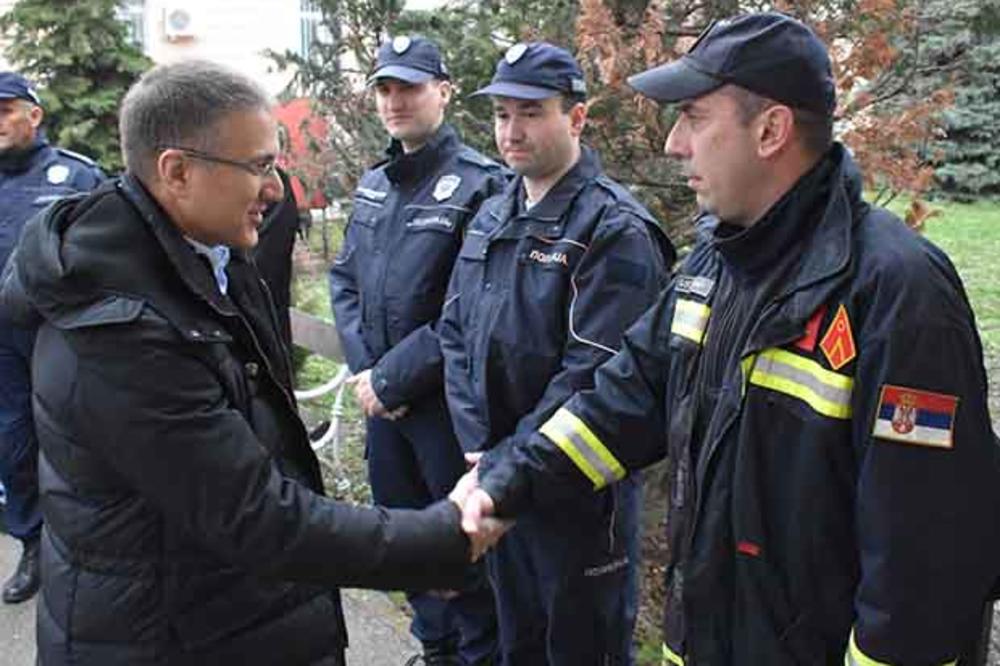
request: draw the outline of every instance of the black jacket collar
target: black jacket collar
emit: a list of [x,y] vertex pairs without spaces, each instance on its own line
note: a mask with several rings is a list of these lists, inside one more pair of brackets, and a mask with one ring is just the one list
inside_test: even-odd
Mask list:
[[831,177],[836,168],[834,161],[828,154],[822,158],[752,226],[745,228],[721,222],[714,228],[713,239],[715,246],[738,279],[753,282],[774,272],[777,265],[795,261],[803,243],[817,226],[831,187]]
[[861,198],[862,181],[860,172],[847,151],[841,144],[834,144],[827,156],[832,166],[827,175],[827,195],[816,210],[819,219],[811,233],[801,244],[801,263],[777,294],[775,300],[780,304],[780,316],[773,317],[768,326],[760,327],[751,340],[751,347],[758,349],[783,343],[801,335],[807,320],[819,307],[826,303],[834,292],[848,277],[853,254],[853,229],[867,214],[869,207]]
[[[235,315],[236,311],[231,301],[224,295],[220,293],[210,269],[204,260],[198,256],[194,249],[141,182],[132,174],[126,173],[119,182],[118,187],[127,200],[137,209],[150,228],[178,275],[188,288],[200,296],[222,315]],[[232,256],[234,261],[239,261],[241,253],[233,250]]]

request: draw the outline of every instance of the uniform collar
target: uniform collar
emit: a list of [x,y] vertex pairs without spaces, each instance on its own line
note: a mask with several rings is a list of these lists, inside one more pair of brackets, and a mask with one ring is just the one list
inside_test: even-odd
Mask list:
[[807,320],[823,305],[848,277],[852,258],[854,225],[866,217],[869,207],[861,197],[861,175],[847,150],[841,144],[835,144],[826,157],[832,166],[827,172],[826,195],[816,210],[818,221],[809,235],[796,250],[801,254],[801,263],[776,295],[776,301],[781,303],[780,314],[772,320],[769,326],[761,327],[750,342],[752,348],[759,349],[792,339],[802,334]]
[[442,123],[435,134],[418,150],[412,153],[405,153],[400,142],[393,139],[386,151],[390,161],[385,165],[385,173],[390,180],[395,183],[401,183],[418,180],[437,171],[439,163],[459,145],[459,136],[452,126],[447,123]]
[[752,226],[743,228],[720,221],[713,232],[713,243],[738,279],[753,282],[766,275],[773,275],[776,266],[795,260],[803,243],[817,226],[829,194],[831,177],[837,166],[828,155],[822,158]]
[[521,202],[524,196],[523,176],[517,176],[508,186],[505,192],[504,201],[500,208],[503,219],[520,218],[548,222],[555,222],[561,220],[581,190],[602,173],[601,163],[595,151],[586,146],[581,146],[580,157],[574,166],[547,192],[545,196],[528,210],[524,211]]
[[43,134],[39,133],[31,144],[26,148],[18,150],[10,150],[0,154],[0,172],[9,173],[18,173],[26,171],[34,165],[36,159],[43,150],[48,147],[48,143]]
[[842,272],[849,265],[852,249],[852,233],[855,222],[863,218],[869,207],[862,199],[862,176],[848,151],[837,142],[826,156],[832,167],[826,171],[827,184],[824,197],[814,214],[818,216],[818,222],[803,248],[803,261],[788,291],[802,290]]

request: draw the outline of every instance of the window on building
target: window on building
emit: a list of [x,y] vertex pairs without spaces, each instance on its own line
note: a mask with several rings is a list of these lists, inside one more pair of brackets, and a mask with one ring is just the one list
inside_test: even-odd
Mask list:
[[299,55],[307,58],[314,43],[323,39],[322,13],[317,3],[313,0],[300,0],[300,36]]
[[118,7],[119,18],[125,23],[130,41],[138,47],[144,50],[146,45],[145,16],[145,0],[125,0]]

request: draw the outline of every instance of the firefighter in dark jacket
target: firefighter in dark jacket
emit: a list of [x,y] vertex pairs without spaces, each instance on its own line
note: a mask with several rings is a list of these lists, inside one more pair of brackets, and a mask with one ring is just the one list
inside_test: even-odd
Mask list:
[[[578,64],[568,52],[545,42],[514,45],[499,63],[491,84],[476,93],[492,96],[497,147],[517,176],[502,193],[486,202],[470,224],[454,270],[440,327],[448,398],[458,439],[468,453],[488,450],[510,434],[535,430],[570,394],[589,385],[594,368],[617,352],[623,331],[657,297],[673,259],[673,248],[649,213],[622,187],[603,174],[597,155],[579,142],[586,121],[585,82]],[[552,507],[523,516],[487,560],[497,599],[503,664],[631,664],[631,637],[637,608],[637,571],[640,486],[633,480],[583,500],[554,492]]]
[[319,466],[296,412],[289,365],[281,350],[274,308],[247,254],[255,243],[266,206],[283,195],[274,165],[277,149],[276,126],[267,96],[242,75],[208,63],[192,61],[153,68],[130,91],[122,105],[120,128],[127,173],[88,196],[63,200],[28,225],[4,275],[0,295],[5,313],[23,323],[40,323],[34,365],[34,406],[41,452],[40,483],[45,520],[42,536],[42,591],[38,607],[38,658],[41,665],[342,664],[346,638],[336,585],[446,588],[458,583],[470,546],[458,527],[458,508],[445,501],[420,512],[357,507],[324,499]]
[[988,413],[981,346],[962,284],[947,257],[889,213],[862,201],[860,176],[845,148],[830,141],[834,91],[827,51],[809,28],[787,17],[771,13],[746,15],[711,27],[684,58],[632,77],[631,86],[659,101],[680,102],[680,114],[666,143],[666,153],[680,160],[704,212],[697,245],[658,302],[628,331],[622,351],[597,371],[594,388],[574,395],[536,433],[513,443],[513,454],[482,459],[476,489],[465,502],[468,529],[483,514],[516,515],[554,486],[602,489],[661,458],[669,460],[670,499],[664,661],[675,666],[953,664],[976,635],[1000,559],[1000,466]]
[[[44,116],[40,98],[26,79],[15,72],[0,72],[0,271],[6,263],[26,222],[61,197],[94,189],[105,178],[99,168],[88,158],[49,144],[41,128]],[[32,598],[39,586],[38,546],[42,520],[37,483],[37,442],[31,412],[31,359],[35,333],[33,329],[19,327],[0,315],[0,485],[5,489],[6,505],[2,507],[7,532],[22,542],[22,556],[13,574],[3,583],[2,596],[4,603],[17,603]]]
[[[466,146],[443,117],[453,89],[437,45],[423,37],[398,36],[383,44],[368,85],[373,89],[378,115],[392,139],[385,160],[363,175],[357,188],[343,245],[330,271],[332,307],[357,396],[366,413],[366,448],[370,483],[375,503],[391,507],[421,508],[445,496],[466,470],[460,446],[455,439],[444,400],[442,365],[436,326],[448,281],[467,224],[484,200],[501,189],[506,178],[500,165]],[[481,566],[460,595],[450,598],[418,591],[407,595],[415,613],[410,631],[422,642],[424,664],[488,664],[496,648],[496,627],[493,597]]]

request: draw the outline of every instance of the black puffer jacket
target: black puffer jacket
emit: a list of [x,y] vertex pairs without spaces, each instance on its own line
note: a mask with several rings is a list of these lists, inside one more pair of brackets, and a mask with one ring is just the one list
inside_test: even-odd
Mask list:
[[34,405],[41,450],[40,479],[45,521],[38,627],[38,652],[42,665],[253,664],[341,664],[346,638],[336,585],[394,588],[458,586],[468,550],[454,507],[444,502],[421,512],[358,508],[322,498],[320,470],[296,413],[288,365],[280,351],[274,312],[253,266],[235,252],[229,267],[228,297],[220,294],[209,269],[139,183],[128,175],[84,198],[64,200],[30,223],[4,276],[1,295],[4,308],[22,323],[43,318],[35,352]]

